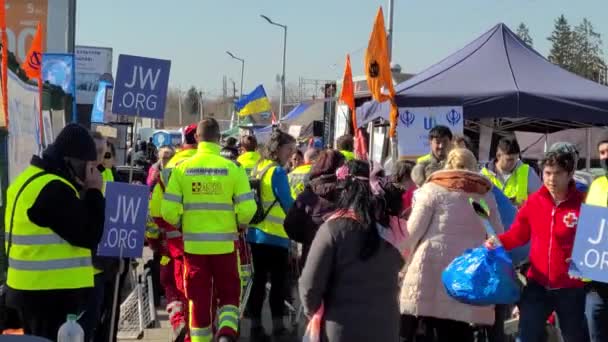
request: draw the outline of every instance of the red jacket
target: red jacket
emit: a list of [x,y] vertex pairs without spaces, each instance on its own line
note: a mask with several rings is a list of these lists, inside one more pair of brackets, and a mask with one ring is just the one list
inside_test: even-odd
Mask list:
[[555,203],[548,189],[544,186],[536,192],[532,194],[519,210],[511,227],[506,233],[500,235],[499,239],[507,250],[522,246],[530,240],[530,267],[526,276],[541,285],[550,288],[577,288],[583,286],[583,282],[568,275],[569,264],[566,260],[571,257],[579,215],[580,208],[584,201],[584,194],[576,189],[573,182],[569,188],[567,200],[558,204]]

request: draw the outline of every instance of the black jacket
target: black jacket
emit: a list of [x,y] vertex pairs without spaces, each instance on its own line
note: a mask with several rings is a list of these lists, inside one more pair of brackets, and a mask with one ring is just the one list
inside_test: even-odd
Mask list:
[[297,242],[302,243],[302,265],[305,263],[310,247],[319,228],[325,221],[326,216],[334,211],[337,198],[338,190],[336,190],[336,175],[322,176],[311,180],[302,193],[297,198],[287,215],[284,221],[284,227],[289,238]]

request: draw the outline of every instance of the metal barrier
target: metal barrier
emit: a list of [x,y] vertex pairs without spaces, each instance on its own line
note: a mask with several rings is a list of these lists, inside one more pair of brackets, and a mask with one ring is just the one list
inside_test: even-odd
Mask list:
[[120,306],[120,316],[118,326],[118,339],[137,339],[141,337],[145,329],[156,324],[156,314],[153,295],[153,285],[150,270],[146,269],[143,274],[139,278],[133,289]]

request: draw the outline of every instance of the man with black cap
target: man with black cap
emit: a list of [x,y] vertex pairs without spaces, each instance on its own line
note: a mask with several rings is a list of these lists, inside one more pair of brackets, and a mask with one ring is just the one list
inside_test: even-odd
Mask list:
[[[56,340],[58,330],[69,314],[80,315],[86,306],[87,298],[91,293],[94,282],[94,270],[91,258],[91,250],[97,246],[103,233],[105,202],[101,191],[102,179],[96,167],[96,146],[89,132],[78,124],[69,124],[60,133],[54,143],[48,146],[41,157],[33,156],[30,164],[10,185],[7,191],[7,205],[5,215],[5,232],[7,239],[8,271],[7,278],[7,304],[20,312],[24,325],[24,333]],[[84,324],[83,328],[88,339],[92,328]]]

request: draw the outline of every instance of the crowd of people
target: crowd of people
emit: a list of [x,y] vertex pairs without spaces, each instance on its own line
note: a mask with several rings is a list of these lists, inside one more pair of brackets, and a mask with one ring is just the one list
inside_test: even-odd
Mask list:
[[[399,160],[390,171],[382,168],[381,164],[355,159],[352,135],[339,137],[336,149],[301,145],[290,135],[276,128],[262,147],[252,134],[222,141],[218,123],[212,118],[186,127],[180,148],[161,146],[149,171],[150,205],[145,240],[156,255],[169,318],[176,341],[238,341],[241,315],[251,320],[251,341],[291,341],[295,337],[284,322],[286,303],[300,303],[307,317],[323,312],[321,341],[510,341],[504,331],[504,321],[519,316],[519,341],[546,341],[548,324],[556,326],[564,342],[608,341],[607,284],[579,279],[568,273],[582,203],[608,207],[608,181],[602,176],[589,185],[574,176],[579,157],[575,145],[560,142],[550,147],[536,168],[522,161],[516,139],[502,138],[497,144],[496,158],[485,166],[478,163],[467,138],[453,136],[448,127],[437,126],[429,131],[430,153],[415,161]],[[70,123],[10,186],[7,193],[6,224],[8,272],[3,296],[7,307],[16,310],[25,333],[54,340],[67,314],[77,314],[88,341],[108,341],[115,278],[124,280],[126,262],[95,255],[103,231],[105,183],[115,181],[113,146],[102,136]],[[444,269],[466,250],[484,245],[491,250],[499,245],[511,252],[514,265],[524,276],[520,301],[514,305],[476,306],[461,303],[448,296],[440,279]],[[487,202],[490,222],[498,236],[490,238],[470,204],[471,199]],[[608,135],[597,146],[602,168],[608,173]],[[272,327],[264,327],[261,311],[268,293]],[[298,300],[291,295],[293,272],[299,273]]]

